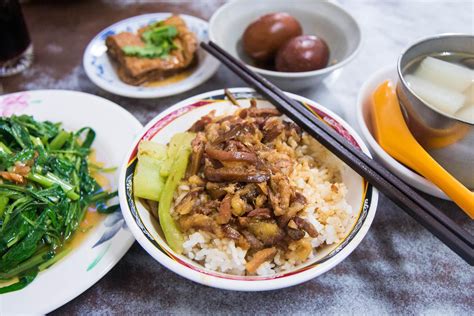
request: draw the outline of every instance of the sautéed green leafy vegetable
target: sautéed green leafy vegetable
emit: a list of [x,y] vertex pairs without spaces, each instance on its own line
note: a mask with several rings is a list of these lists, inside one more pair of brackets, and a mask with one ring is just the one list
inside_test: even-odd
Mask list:
[[117,205],[107,206],[107,201],[116,196],[116,192],[106,193],[91,175],[92,164],[87,160],[96,134],[91,128],[85,127],[75,132],[69,132],[62,128],[60,123],[40,122],[29,116],[0,117],[0,282],[15,282],[0,289],[0,294],[21,289],[33,281],[39,271],[44,270],[65,255],[64,247],[77,230],[89,207],[95,207],[100,213],[109,213],[118,209]]

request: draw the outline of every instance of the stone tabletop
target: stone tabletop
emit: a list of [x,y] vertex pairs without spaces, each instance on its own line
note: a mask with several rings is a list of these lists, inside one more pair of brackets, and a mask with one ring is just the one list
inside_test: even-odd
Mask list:
[[[153,260],[136,242],[124,257],[103,279],[79,296],[56,311],[55,314],[148,314],[152,313],[175,314],[333,314],[471,314],[474,309],[474,270],[390,201],[382,195],[372,227],[358,248],[345,260],[329,272],[304,284],[281,290],[256,293],[223,291],[199,285],[180,277]],[[149,12],[173,12],[194,15],[207,19],[224,2],[219,0],[157,1],[27,1],[23,7],[35,47],[35,61],[33,66],[21,75],[0,79],[3,93],[25,90],[50,88],[80,90],[107,98],[121,105],[133,114],[144,124],[169,106],[184,98],[210,90],[245,85],[222,66],[214,77],[201,86],[177,96],[151,100],[137,100],[112,95],[96,87],[86,76],[81,64],[83,52],[89,40],[104,27],[125,18]],[[351,124],[355,125],[354,108],[358,89],[371,73],[386,65],[394,65],[401,50],[419,38],[439,33],[450,32],[474,33],[474,1],[353,1],[338,1],[354,15],[361,25],[363,34],[363,45],[358,57],[346,67],[338,78],[300,94],[314,99],[341,115]],[[427,198],[472,233],[474,226],[453,203],[429,197]]]

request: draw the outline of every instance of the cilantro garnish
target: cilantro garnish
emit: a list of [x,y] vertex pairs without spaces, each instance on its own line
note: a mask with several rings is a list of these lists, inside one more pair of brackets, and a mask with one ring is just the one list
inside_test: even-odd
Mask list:
[[171,25],[163,25],[159,22],[153,25],[146,31],[142,33],[141,37],[145,44],[145,46],[126,46],[122,48],[123,52],[128,56],[133,56],[145,58],[155,58],[157,57],[162,58],[168,56],[171,50],[176,49],[176,45],[174,45],[173,40],[178,34],[178,31],[176,27]]

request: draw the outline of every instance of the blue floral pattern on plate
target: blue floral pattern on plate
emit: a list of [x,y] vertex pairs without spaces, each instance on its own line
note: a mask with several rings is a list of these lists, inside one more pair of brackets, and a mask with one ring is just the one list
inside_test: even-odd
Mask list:
[[124,219],[120,210],[118,210],[113,213],[107,216],[107,217],[104,221],[104,225],[106,228],[103,234],[100,238],[92,247],[93,248],[94,248],[108,241],[114,237],[120,230],[121,229],[127,229]]

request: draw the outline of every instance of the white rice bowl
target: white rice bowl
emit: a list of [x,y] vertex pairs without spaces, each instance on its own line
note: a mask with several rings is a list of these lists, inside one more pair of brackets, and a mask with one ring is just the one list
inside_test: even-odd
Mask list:
[[[324,148],[318,144],[308,144],[306,150],[310,150],[324,163],[308,168],[302,163],[300,168],[296,168],[291,179],[298,189],[312,194],[304,194],[308,201],[306,208],[306,218],[319,230],[319,235],[311,240],[313,248],[311,257],[303,263],[290,260],[277,254],[272,262],[267,262],[259,266],[254,276],[243,275],[245,264],[245,251],[236,246],[230,239],[212,240],[208,233],[197,231],[189,232],[183,245],[184,254],[175,254],[167,244],[158,223],[141,202],[133,197],[133,186],[131,181],[133,177],[135,150],[137,145],[143,138],[166,144],[175,133],[189,129],[194,122],[214,109],[217,115],[231,112],[236,109],[225,97],[223,90],[216,90],[187,99],[167,109],[152,120],[137,137],[122,166],[119,191],[122,212],[129,228],[142,247],[161,264],[176,273],[197,283],[223,289],[245,291],[258,291],[278,289],[301,283],[325,273],[347,257],[359,244],[368,231],[374,217],[378,200],[378,192],[360,176],[337,159],[332,158]],[[364,153],[370,156],[368,149],[353,129],[335,114],[315,102],[293,94],[287,94],[294,99],[309,104],[319,110],[326,123],[331,125],[336,124],[359,146]],[[232,88],[231,91],[243,107],[249,106],[249,98],[260,97],[250,88]],[[268,107],[272,106],[269,102],[259,99],[257,107]],[[176,197],[190,188],[183,184]],[[330,190],[333,184],[338,187],[337,195]],[[329,207],[335,207],[334,212],[330,212]]]

